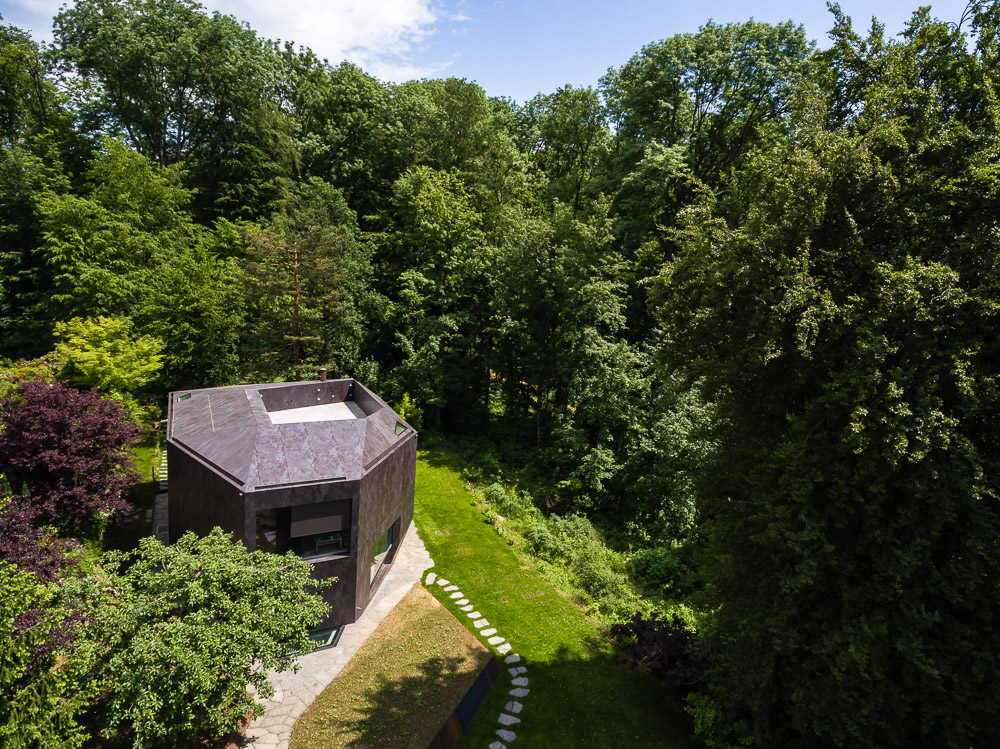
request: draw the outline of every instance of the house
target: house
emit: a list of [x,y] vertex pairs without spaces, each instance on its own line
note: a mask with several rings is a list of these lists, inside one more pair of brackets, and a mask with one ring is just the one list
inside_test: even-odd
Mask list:
[[169,396],[167,428],[170,542],[189,531],[205,535],[216,525],[240,538],[248,548],[283,553],[291,550],[311,563],[317,578],[337,577],[337,582],[324,594],[333,611],[319,629],[329,632],[355,621],[365,609],[388,569],[413,516],[417,433],[382,400],[354,379],[327,380],[323,370],[319,381],[236,386],[173,392]]

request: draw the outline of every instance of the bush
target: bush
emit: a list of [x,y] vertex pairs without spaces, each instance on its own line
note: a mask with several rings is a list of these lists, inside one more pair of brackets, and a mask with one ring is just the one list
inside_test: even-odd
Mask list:
[[612,625],[611,632],[625,655],[636,664],[641,663],[647,667],[651,675],[666,686],[680,703],[691,693],[704,691],[706,684],[706,673],[711,664],[711,656],[708,650],[699,646],[695,633],[688,629],[683,620],[675,615],[665,618],[655,613],[648,617],[637,614],[628,623]]
[[516,490],[494,482],[483,488],[481,494],[482,499],[498,513],[506,517],[517,517],[532,513],[535,508],[527,496]]
[[588,518],[577,513],[565,516],[553,516],[550,520],[550,527],[553,533],[559,540],[564,545],[570,549],[579,549],[593,541],[600,541],[597,532]]
[[418,430],[422,428],[422,421],[424,413],[422,408],[418,406],[408,393],[404,393],[401,400],[396,406],[395,411],[403,420],[410,424],[413,428]]
[[531,523],[524,535],[533,553],[542,558],[548,561],[553,561],[560,556],[560,547],[554,535],[550,532],[547,524],[543,522]]
[[573,567],[578,584],[593,601],[598,610],[605,615],[619,615],[635,610],[638,602],[626,576],[617,568],[622,564],[615,554],[596,541],[589,543],[577,552]]
[[649,584],[661,589],[666,593],[676,593],[681,587],[688,572],[688,567],[682,547],[675,547],[668,545],[643,548],[635,552],[629,561],[629,565],[633,574]]

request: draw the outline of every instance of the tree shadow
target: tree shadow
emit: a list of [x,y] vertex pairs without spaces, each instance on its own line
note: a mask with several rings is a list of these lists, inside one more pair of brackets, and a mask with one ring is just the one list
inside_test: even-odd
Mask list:
[[[361,718],[348,728],[356,737],[349,745],[355,749],[396,749],[402,747],[426,749],[479,674],[479,668],[473,674],[461,668],[468,663],[465,655],[431,657],[418,666],[418,673],[396,678],[365,690],[356,713],[361,712]],[[479,652],[470,646],[467,655],[474,656]]]

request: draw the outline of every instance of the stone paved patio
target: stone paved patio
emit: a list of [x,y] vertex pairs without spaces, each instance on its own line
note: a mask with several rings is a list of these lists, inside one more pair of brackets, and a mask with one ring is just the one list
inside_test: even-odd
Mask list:
[[265,714],[250,724],[241,746],[256,749],[287,749],[294,724],[312,702],[339,673],[384,618],[422,577],[425,570],[434,564],[417,533],[416,525],[411,523],[389,571],[372,601],[357,622],[346,627],[336,647],[310,653],[299,659],[299,672],[271,673],[271,681],[275,688],[274,697],[264,703]]

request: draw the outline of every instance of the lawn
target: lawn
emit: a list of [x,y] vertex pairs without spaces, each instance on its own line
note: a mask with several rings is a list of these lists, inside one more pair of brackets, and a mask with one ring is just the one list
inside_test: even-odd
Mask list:
[[[520,555],[500,538],[476,507],[458,472],[462,466],[456,457],[440,447],[419,451],[416,484],[416,520],[421,537],[435,562],[434,572],[456,583],[477,608],[525,660],[531,693],[520,701],[525,705],[517,727],[517,745],[544,747],[658,747],[685,748],[691,745],[689,728],[679,712],[671,708],[664,692],[651,678],[627,665],[613,663],[613,649],[587,614],[544,579],[529,557]],[[459,747],[484,747],[496,740],[497,719],[509,697],[509,679],[501,677],[464,736]],[[452,611],[458,611],[441,587],[432,584],[430,591]],[[458,614],[461,621],[473,632],[471,620]]]
[[297,721],[290,744],[291,749],[327,749],[351,746],[357,749],[426,749],[490,658],[490,652],[444,607],[421,586],[417,584],[386,617],[344,669]]

